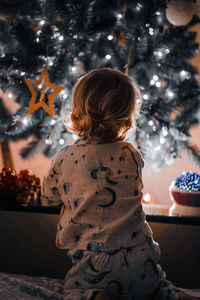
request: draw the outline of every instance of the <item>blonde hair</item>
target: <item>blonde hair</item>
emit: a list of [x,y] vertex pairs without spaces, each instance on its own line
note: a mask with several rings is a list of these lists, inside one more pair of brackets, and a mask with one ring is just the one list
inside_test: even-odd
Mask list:
[[[67,128],[78,133],[79,137],[82,137],[90,143],[94,142],[97,143],[104,143],[122,141],[125,137],[127,131],[131,128],[136,107],[136,98],[138,94],[138,90],[134,84],[132,79],[119,71],[108,68],[94,69],[80,78],[73,88],[71,122],[72,126]],[[118,135],[122,130],[122,135]]]

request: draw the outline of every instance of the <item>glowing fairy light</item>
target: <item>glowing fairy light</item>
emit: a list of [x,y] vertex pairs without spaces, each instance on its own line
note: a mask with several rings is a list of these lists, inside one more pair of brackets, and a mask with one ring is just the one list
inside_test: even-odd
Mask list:
[[74,72],[76,71],[76,67],[74,66],[73,65],[71,69],[73,73]]
[[136,101],[137,104],[140,104],[141,103],[141,99],[139,98],[137,98]]
[[61,41],[65,38],[63,36],[59,36],[58,40],[59,39]]
[[52,125],[54,125],[56,122],[55,118],[54,120],[53,118],[50,123]]
[[161,82],[159,81],[158,81],[155,83],[156,87],[160,87],[161,86]]
[[113,40],[113,35],[108,35],[107,39],[109,40]]
[[157,75],[153,75],[153,78],[156,82],[159,78]]
[[49,60],[48,65],[51,66],[53,65],[53,61],[51,60]]
[[174,97],[174,93],[172,91],[168,91],[167,94],[169,98],[173,98]]
[[42,84],[39,84],[38,87],[40,90],[42,88]]
[[170,52],[170,51],[167,47],[165,50],[166,55],[167,54],[171,53]]
[[157,128],[154,124],[153,129],[153,131],[156,132],[157,130]]
[[168,131],[167,127],[162,127],[162,132],[163,136],[167,136],[168,135]]
[[24,118],[22,122],[23,122],[24,125],[27,125],[28,123],[28,122],[27,118]]
[[148,94],[144,94],[143,97],[146,101],[149,97],[149,95]]
[[136,10],[139,11],[143,8],[143,5],[140,3],[139,2],[136,6]]
[[78,35],[73,35],[73,39],[77,39],[78,37]]
[[180,73],[180,75],[184,77],[186,75],[186,71],[184,70],[183,69]]
[[147,23],[146,22],[145,27],[149,27],[150,25],[151,24]]
[[36,38],[36,42],[39,42],[39,38]]
[[39,30],[37,31],[37,35],[39,35],[43,32],[40,30]]
[[161,57],[163,56],[163,53],[160,51],[158,51],[157,54],[160,58]]
[[56,38],[60,36],[61,35],[57,32],[53,34],[53,37]]
[[149,33],[150,35],[154,35],[154,31],[153,28],[150,27],[149,29]]
[[188,72],[184,70],[183,69],[180,73],[181,80],[182,79],[189,79],[190,77],[190,76],[189,72]]
[[111,59],[111,55],[109,54],[108,54],[105,56],[107,60],[110,60]]
[[151,120],[148,121],[149,126],[153,126],[154,122]]
[[22,76],[26,75],[24,74],[26,73],[22,71],[20,74]]
[[153,78],[150,82],[150,85],[154,85],[155,84],[155,80]]
[[51,144],[51,143],[50,139],[46,139],[45,142],[47,145]]
[[155,13],[158,17],[160,14],[160,12],[158,11]]
[[59,144],[63,145],[65,141],[63,141],[65,140],[61,138],[59,141]]
[[120,19],[122,18],[122,14],[118,13],[120,14],[117,14],[117,18]]
[[161,150],[161,146],[159,145],[155,147],[156,152],[157,151],[160,151]]
[[43,21],[42,19],[40,22],[40,25],[44,25],[45,23],[44,19]]
[[66,100],[68,96],[65,92],[63,95],[64,100],[65,98]]
[[145,193],[145,195],[143,197],[145,203],[147,203],[151,202],[151,195],[149,193]]
[[13,96],[13,94],[12,93],[8,93],[8,98],[12,98]]
[[163,144],[165,143],[165,138],[161,137],[160,139],[160,143]]

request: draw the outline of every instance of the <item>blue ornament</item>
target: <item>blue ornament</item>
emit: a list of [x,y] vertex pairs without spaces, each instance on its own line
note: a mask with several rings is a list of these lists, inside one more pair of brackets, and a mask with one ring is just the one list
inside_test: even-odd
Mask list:
[[186,191],[200,191],[200,175],[192,171],[188,171],[190,172],[184,172],[181,174],[176,178],[174,188],[180,189]]

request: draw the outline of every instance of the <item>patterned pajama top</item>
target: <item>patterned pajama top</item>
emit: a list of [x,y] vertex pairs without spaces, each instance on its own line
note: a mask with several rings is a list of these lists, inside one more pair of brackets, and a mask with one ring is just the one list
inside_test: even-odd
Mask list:
[[76,249],[106,251],[114,250],[136,246],[149,238],[153,234],[148,224],[145,220],[145,214],[142,208],[141,202],[143,185],[141,175],[141,170],[144,165],[140,152],[129,143],[124,141],[111,143],[99,144],[88,144],[84,139],[80,139],[72,145],[64,145],[53,158],[51,164],[49,172],[44,177],[42,191],[42,196],[43,204],[48,205],[62,205],[61,211],[57,227],[56,244],[58,248],[67,249]]

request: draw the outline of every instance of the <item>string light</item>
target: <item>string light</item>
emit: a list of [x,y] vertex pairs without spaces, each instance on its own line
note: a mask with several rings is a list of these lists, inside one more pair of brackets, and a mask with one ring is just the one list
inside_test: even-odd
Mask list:
[[26,75],[24,74],[26,73],[22,71],[20,74],[22,76]]
[[157,75],[153,75],[153,78],[156,82],[159,78]]
[[160,143],[163,144],[165,143],[165,139],[162,137],[160,137]]
[[40,22],[40,25],[44,25],[45,23],[44,19],[43,21],[42,19]]
[[154,124],[153,129],[154,132],[157,131],[157,128]]
[[150,85],[154,85],[155,84],[155,80],[153,78],[150,82]]
[[61,35],[57,32],[53,34],[54,39],[55,38],[60,36]]
[[165,50],[166,55],[167,54],[171,52],[170,51],[167,47]]
[[150,203],[151,201],[151,195],[149,193],[145,193],[145,195],[143,197],[144,203]]
[[40,90],[42,88],[42,84],[39,84],[38,87]]
[[150,27],[149,29],[149,33],[150,35],[154,35],[154,31],[153,28]]
[[68,96],[65,92],[63,95],[64,100],[65,98],[66,100]]
[[74,66],[73,65],[71,69],[73,73],[74,72],[76,71],[76,67]]
[[190,77],[190,76],[189,72],[188,72],[184,70],[183,69],[180,73],[181,80],[182,79],[189,79]]
[[161,150],[161,146],[159,145],[155,147],[156,152],[157,151],[160,151]]
[[12,93],[8,93],[8,98],[12,98],[13,96],[13,94]]
[[27,125],[28,123],[28,122],[27,118],[24,118],[22,122],[23,122],[24,125]]
[[63,145],[65,141],[63,141],[65,140],[61,138],[59,141],[59,144]]
[[149,120],[148,123],[150,126],[153,126],[154,122],[151,120]]
[[55,118],[54,120],[53,118],[50,123],[52,125],[54,125],[56,122]]
[[167,94],[169,98],[173,98],[174,94],[172,91],[168,90],[167,93]]
[[107,60],[111,59],[111,55],[109,54],[107,54],[106,57]]
[[43,32],[40,30],[39,30],[37,31],[37,35],[39,35]]
[[117,14],[118,19],[121,19],[122,18],[122,14],[118,13],[120,14]]
[[160,51],[158,51],[157,54],[160,58],[161,57],[163,56],[163,53]]
[[160,87],[161,86],[161,82],[159,81],[157,81],[155,85],[157,86],[155,87]]
[[113,35],[108,35],[107,39],[109,40],[113,40]]
[[140,3],[139,2],[136,6],[136,10],[139,11],[143,8],[142,4]]
[[77,39],[79,37],[77,35],[73,35],[73,39]]
[[141,99],[139,98],[137,98],[136,101],[136,103],[140,104],[141,103]]
[[180,73],[181,76],[185,76],[186,74],[186,73],[183,69]]
[[159,16],[160,14],[160,12],[158,10],[155,14]]
[[52,142],[48,139],[46,139],[45,142],[46,144],[50,144]]
[[149,97],[148,94],[144,94],[143,97],[146,101]]
[[162,132],[163,136],[167,136],[168,135],[168,131],[167,127],[162,127]]
[[61,41],[65,38],[63,36],[59,36],[59,40]]

